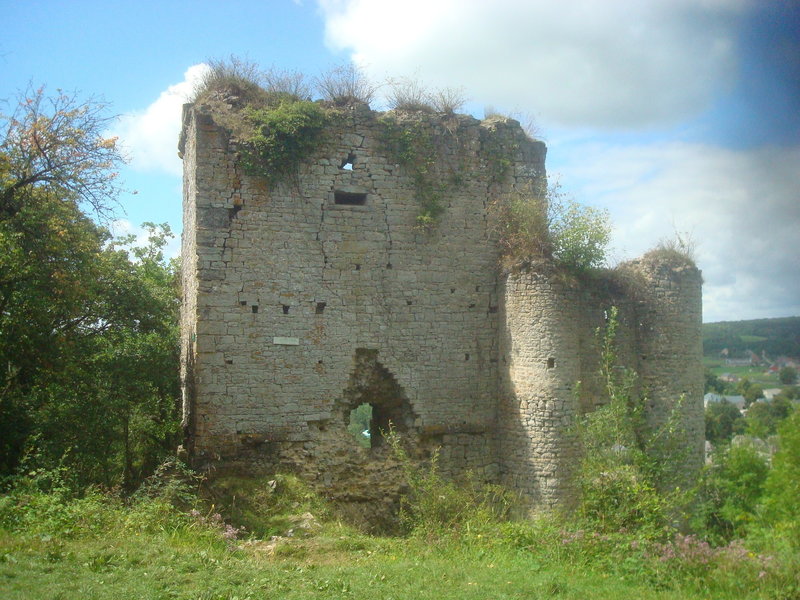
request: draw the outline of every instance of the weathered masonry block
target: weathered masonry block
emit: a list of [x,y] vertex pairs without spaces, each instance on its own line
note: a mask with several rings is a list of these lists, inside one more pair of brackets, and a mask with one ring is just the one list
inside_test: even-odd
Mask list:
[[[569,281],[547,262],[509,273],[501,271],[493,205],[512,194],[543,185],[546,146],[527,137],[516,121],[496,117],[482,121],[463,115],[376,113],[363,104],[341,108],[310,157],[301,161],[295,174],[280,183],[244,172],[240,144],[209,105],[186,105],[181,145],[184,167],[182,366],[186,447],[196,465],[245,467],[250,470],[294,470],[343,503],[389,503],[398,491],[399,471],[379,433],[391,422],[416,458],[423,458],[439,447],[439,466],[452,477],[468,470],[518,491],[534,505],[553,505],[568,499],[576,449],[570,430],[573,417],[601,402],[594,332],[612,305],[620,308],[620,347],[625,364],[638,370],[651,402],[649,418],[662,420],[680,396],[685,396],[685,422],[692,435],[693,461],[699,464],[702,448],[701,296],[699,271],[644,258],[586,282]],[[413,165],[399,160],[386,144],[387,115],[395,126],[415,131],[432,147],[425,173],[435,176],[440,213],[432,226],[420,228],[421,186]],[[350,411],[365,403],[372,405],[372,448],[359,447],[347,430]],[[580,398],[574,393],[577,381],[582,381]]]

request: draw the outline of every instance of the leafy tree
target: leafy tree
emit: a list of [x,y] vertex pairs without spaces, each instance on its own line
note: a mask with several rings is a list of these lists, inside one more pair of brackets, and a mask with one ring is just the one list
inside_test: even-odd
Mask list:
[[10,217],[30,202],[35,202],[33,196],[39,194],[66,203],[85,203],[99,215],[108,214],[119,191],[116,169],[124,162],[116,143],[116,138],[108,138],[103,135],[112,118],[105,115],[107,107],[104,103],[93,100],[81,101],[75,96],[58,91],[55,96],[46,96],[44,88],[40,87],[20,96],[16,110],[9,116],[1,116],[6,123],[0,150],[0,211],[6,217]]
[[772,401],[766,402],[757,402],[752,404],[748,409],[745,421],[746,427],[746,432],[751,436],[765,439],[769,436],[775,434],[780,423],[787,418],[792,411],[792,402],[785,397],[777,396]]
[[0,475],[12,474],[24,457],[27,465],[72,466],[78,483],[131,484],[173,440],[177,370],[175,265],[167,264],[161,252],[171,232],[151,225],[151,244],[147,249],[125,249],[125,244],[111,243],[109,233],[82,213],[81,206],[105,216],[117,200],[116,166],[121,160],[114,141],[100,136],[107,123],[101,103],[82,103],[61,93],[49,99],[40,88],[21,100],[8,122],[0,148]]
[[705,383],[704,388],[705,393],[712,393],[723,394],[725,391],[725,382],[721,381],[718,377],[707,368],[706,368],[704,372]]
[[736,387],[736,392],[744,397],[746,405],[749,405],[758,399],[764,397],[763,388],[760,386],[751,382],[747,377],[743,377],[738,383]]
[[741,433],[744,429],[744,417],[736,406],[725,400],[709,403],[705,410],[705,424],[706,440],[715,445],[724,442],[730,441],[734,434]]
[[797,371],[794,367],[786,366],[780,369],[779,374],[779,379],[782,384],[787,385],[791,385],[797,382]]

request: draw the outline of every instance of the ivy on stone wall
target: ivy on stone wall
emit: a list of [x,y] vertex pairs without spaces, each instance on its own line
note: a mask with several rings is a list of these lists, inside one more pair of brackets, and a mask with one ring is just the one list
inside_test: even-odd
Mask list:
[[439,156],[431,129],[422,123],[410,121],[401,123],[392,115],[383,115],[379,120],[383,127],[381,142],[384,148],[399,164],[403,166],[412,178],[420,205],[420,212],[417,216],[417,223],[419,227],[427,229],[435,225],[439,216],[444,212],[443,199],[448,190],[448,184],[441,181],[436,168]]
[[482,153],[485,159],[487,173],[494,183],[499,183],[505,178],[514,162],[513,157],[519,149],[519,144],[515,143],[507,145],[496,135],[494,135],[490,132],[485,132],[489,135],[482,136],[481,147]]
[[253,129],[252,135],[243,140],[242,162],[246,173],[265,177],[273,183],[283,180],[296,173],[297,165],[311,154],[318,145],[330,118],[328,112],[317,103],[282,95],[262,107],[247,106],[244,111],[244,117]]

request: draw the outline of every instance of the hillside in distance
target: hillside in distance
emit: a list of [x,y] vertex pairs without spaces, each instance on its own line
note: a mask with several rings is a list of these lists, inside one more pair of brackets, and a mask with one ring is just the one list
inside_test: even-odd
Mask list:
[[730,358],[743,356],[748,349],[760,355],[764,351],[771,359],[782,355],[794,357],[800,356],[800,317],[785,317],[779,318],[704,323],[702,328],[704,356],[716,356],[727,347]]

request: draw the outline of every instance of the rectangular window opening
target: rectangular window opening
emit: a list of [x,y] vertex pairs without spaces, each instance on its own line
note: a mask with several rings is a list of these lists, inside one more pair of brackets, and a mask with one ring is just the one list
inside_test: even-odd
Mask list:
[[339,205],[362,206],[366,204],[367,194],[365,193],[352,192],[338,191],[334,191],[334,198],[335,204]]

